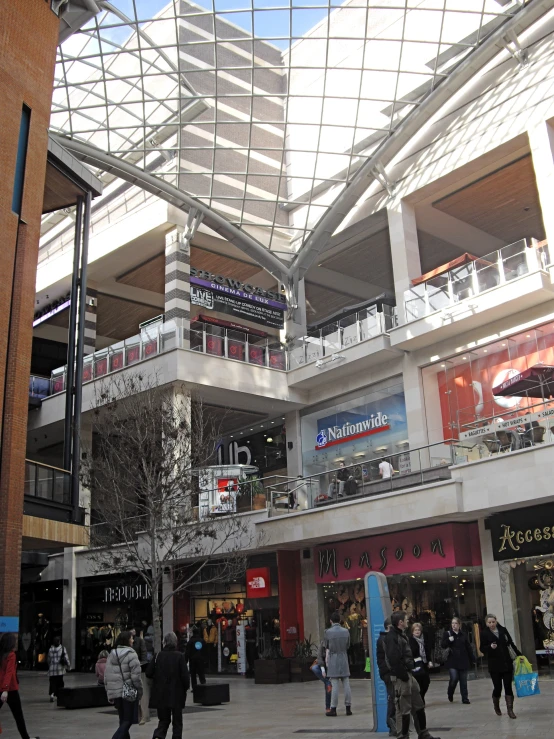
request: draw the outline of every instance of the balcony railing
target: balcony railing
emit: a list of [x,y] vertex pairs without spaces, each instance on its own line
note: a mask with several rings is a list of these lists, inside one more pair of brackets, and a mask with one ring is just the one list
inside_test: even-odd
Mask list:
[[71,505],[70,472],[62,469],[29,460],[25,461],[25,476],[24,495],[46,501],[50,501],[65,505]]
[[310,333],[305,337],[297,339],[288,349],[288,369],[293,369],[310,363],[319,361],[349,347],[388,332],[396,323],[396,313],[395,308],[385,305],[386,312],[378,312],[377,307],[374,305],[330,324]]
[[477,259],[447,271],[407,290],[404,294],[406,321],[410,322],[429,315],[437,311],[452,307],[463,301],[474,297],[500,285],[507,283],[530,273],[545,269],[551,263],[547,243],[534,241],[529,244],[523,239]]
[[51,394],[51,382],[50,378],[34,375],[30,375],[29,380],[29,397],[41,400],[47,397]]
[[[273,516],[311,509],[316,509],[351,500],[356,500],[451,479],[450,467],[468,460],[467,455],[472,446],[453,439],[411,450],[407,449],[398,454],[364,460],[352,465],[317,474],[291,479],[285,479],[269,485],[265,480],[268,499],[269,516]],[[390,477],[381,477],[379,464],[392,462],[394,471]],[[385,475],[388,465],[384,464]]]
[[287,369],[286,353],[282,344],[274,338],[264,338],[253,336],[241,331],[210,324],[202,324],[190,329],[190,348],[194,351],[235,360],[282,371]]

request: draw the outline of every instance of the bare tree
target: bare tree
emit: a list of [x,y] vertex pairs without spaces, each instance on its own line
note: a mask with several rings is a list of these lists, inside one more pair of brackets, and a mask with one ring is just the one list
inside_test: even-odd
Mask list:
[[[243,573],[246,565],[245,551],[253,547],[254,536],[247,520],[231,510],[222,516],[199,516],[199,470],[213,463],[220,425],[216,417],[181,385],[160,387],[157,378],[125,374],[111,379],[98,390],[93,411],[93,452],[83,461],[83,481],[92,491],[91,558],[95,572],[119,571],[136,573],[150,588],[155,650],[161,649],[161,629],[160,616],[164,607],[177,592],[188,589],[193,584],[235,579]],[[163,571],[180,563],[178,580],[162,595]]]

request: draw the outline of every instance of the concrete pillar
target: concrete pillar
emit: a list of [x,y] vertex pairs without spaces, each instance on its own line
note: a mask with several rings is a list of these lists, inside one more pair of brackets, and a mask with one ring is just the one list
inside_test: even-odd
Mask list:
[[[302,454],[301,433],[301,420],[299,411],[291,411],[285,414],[286,437],[287,441],[287,471],[288,477],[294,477],[303,474]],[[292,443],[292,450],[288,447]]]
[[62,620],[62,641],[67,650],[69,657],[72,669],[76,667],[75,663],[77,642],[77,589],[76,566],[76,555],[75,548],[64,548],[63,561],[63,597]]
[[[415,449],[426,446],[428,442],[424,389],[421,370],[410,355],[406,353],[403,358],[403,379],[408,436],[410,449]],[[428,450],[411,453],[411,467],[413,471],[429,466],[430,462]]]
[[323,595],[322,590],[315,582],[315,574],[314,567],[313,550],[305,550],[309,552],[310,558],[304,558],[304,550],[300,553],[301,574],[302,586],[302,599],[304,622],[304,631],[305,637],[318,645],[323,637],[325,628]]
[[554,249],[554,209],[551,205],[554,201],[554,130],[546,121],[542,121],[528,130],[529,143],[531,150],[533,164],[542,212],[542,216],[547,238],[551,249]]
[[89,285],[87,285],[85,303],[86,301],[85,317],[84,340],[84,355],[88,355],[94,353],[96,346],[97,303],[97,290]]
[[421,275],[421,266],[415,214],[414,207],[402,200],[392,205],[387,211],[395,293],[396,297],[398,319],[400,324],[405,323],[404,299],[404,292],[411,287],[411,280]]
[[166,321],[173,319],[182,327],[183,348],[190,348],[190,245],[184,238],[184,227],[178,226],[166,235],[165,264],[165,315]]
[[[173,597],[171,597],[165,605],[163,609],[162,618],[163,629],[162,630],[163,635],[174,630],[174,617]],[[163,572],[162,587],[162,599],[165,599],[173,590],[173,571],[169,567],[168,570]]]
[[491,536],[489,531],[485,529],[485,519],[479,519],[478,523],[481,551],[487,612],[495,615],[502,625],[506,627],[516,641],[519,635],[519,627],[515,594],[513,588],[513,580],[509,563],[500,563],[494,560]]
[[529,575],[524,564],[519,564],[512,571],[514,583],[515,598],[518,616],[519,630],[519,641],[516,635],[512,635],[521,651],[526,655],[533,665],[534,669],[537,669],[537,662],[535,650],[535,645],[528,583]]

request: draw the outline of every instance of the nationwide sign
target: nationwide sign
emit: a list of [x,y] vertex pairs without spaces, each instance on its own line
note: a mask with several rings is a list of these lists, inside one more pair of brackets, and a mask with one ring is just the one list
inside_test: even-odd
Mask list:
[[284,313],[288,307],[281,296],[274,292],[265,290],[240,281],[191,268],[191,304],[198,305],[207,310],[213,310],[266,326],[277,328],[282,328],[284,324]]
[[316,444],[315,449],[319,450],[336,445],[374,434],[386,431],[390,429],[389,419],[388,415],[380,411],[375,414],[372,413],[369,417],[358,422],[346,422],[341,426],[333,425],[319,431],[316,438]]

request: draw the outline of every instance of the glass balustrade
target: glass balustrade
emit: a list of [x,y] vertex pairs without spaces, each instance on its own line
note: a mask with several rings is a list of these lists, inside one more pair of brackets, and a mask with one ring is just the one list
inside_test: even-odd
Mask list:
[[67,505],[71,505],[70,473],[65,470],[29,460],[25,460],[25,471],[24,494],[28,496]]
[[420,284],[413,286],[404,293],[406,321],[411,322],[440,310],[452,307],[465,300],[469,300],[486,291],[517,279],[532,272],[546,268],[551,263],[547,242],[528,242],[524,239],[491,253],[455,267]]

